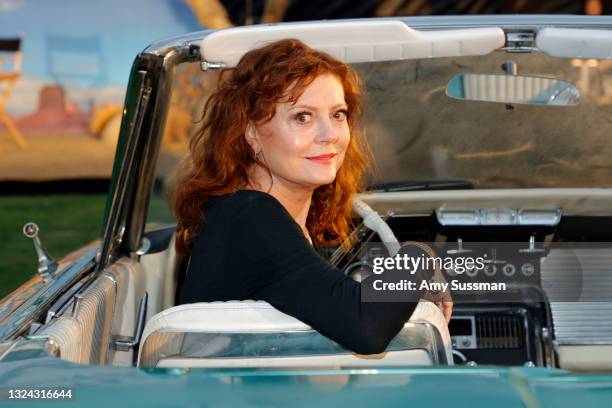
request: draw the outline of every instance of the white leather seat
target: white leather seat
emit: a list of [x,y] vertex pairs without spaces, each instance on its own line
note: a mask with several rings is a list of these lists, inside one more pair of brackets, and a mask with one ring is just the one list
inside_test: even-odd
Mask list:
[[383,366],[452,364],[452,358],[450,338],[444,318],[436,306],[428,302],[420,302],[410,320],[389,346],[387,352],[374,356],[361,356],[354,354],[321,335],[302,322],[279,311],[264,301],[232,301],[188,304],[169,308],[153,316],[147,323],[142,336],[138,362],[139,366],[176,367],[311,367],[334,366]]

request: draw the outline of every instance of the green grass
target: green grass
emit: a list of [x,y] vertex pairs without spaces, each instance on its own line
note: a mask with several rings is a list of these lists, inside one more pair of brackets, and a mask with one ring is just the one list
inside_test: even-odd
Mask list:
[[37,259],[31,240],[22,235],[22,226],[29,221],[35,222],[40,227],[39,236],[47,251],[57,260],[91,241],[100,237],[106,194],[68,194],[64,195],[34,196],[0,196],[0,299],[13,290],[36,273]]
[[175,223],[176,220],[169,207],[169,203],[166,197],[159,192],[154,192],[151,196],[149,207],[147,215],[147,224],[159,223],[160,224]]

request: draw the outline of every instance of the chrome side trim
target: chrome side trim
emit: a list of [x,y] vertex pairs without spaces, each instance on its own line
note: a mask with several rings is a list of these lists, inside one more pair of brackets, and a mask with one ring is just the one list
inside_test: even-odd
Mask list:
[[8,342],[4,343],[0,343],[0,362],[3,360],[6,355],[10,353],[12,349],[16,346],[17,342]]
[[111,341],[110,347],[120,351],[125,351],[136,350],[140,343],[145,323],[148,298],[148,293],[145,292],[139,304],[137,321],[133,336],[130,337],[126,336],[115,336]]
[[69,266],[66,269],[63,273],[57,275],[44,286],[40,290],[36,295],[30,298],[22,304],[10,314],[0,327],[0,341],[9,340],[24,332],[30,324],[36,320],[41,318],[41,316],[63,292],[77,282],[94,268],[96,255],[100,250],[99,246],[95,246]]
[[46,336],[53,340],[57,347],[62,359],[83,364],[106,364],[107,349],[110,337],[114,306],[116,301],[116,283],[110,274],[103,273],[81,293],[74,295],[73,309],[72,313],[63,315],[53,320],[38,331],[37,335]]
[[83,287],[83,282],[79,282],[74,285],[54,302],[47,312],[44,322],[45,325],[49,323],[53,319],[63,310],[72,299],[75,294]]
[[594,28],[608,29],[612,28],[612,16],[606,16],[558,15],[462,15],[460,16],[430,16],[408,17],[396,17],[413,28],[424,29],[457,28],[499,26],[506,30],[510,30],[517,29],[521,30],[536,29],[553,26],[557,27]]

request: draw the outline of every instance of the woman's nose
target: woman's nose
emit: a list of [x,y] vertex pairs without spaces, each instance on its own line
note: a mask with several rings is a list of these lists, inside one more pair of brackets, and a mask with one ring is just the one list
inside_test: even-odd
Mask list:
[[320,122],[318,127],[316,140],[314,141],[321,143],[334,143],[338,140],[340,129],[332,123],[332,120],[328,118],[323,118]]

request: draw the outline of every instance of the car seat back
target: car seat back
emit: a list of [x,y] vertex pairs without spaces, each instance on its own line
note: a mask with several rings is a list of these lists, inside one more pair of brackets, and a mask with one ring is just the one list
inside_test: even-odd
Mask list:
[[300,367],[351,366],[436,365],[452,364],[450,338],[444,318],[436,306],[428,302],[420,302],[410,320],[389,345],[386,352],[375,356],[362,356],[355,354],[320,334],[304,323],[279,311],[269,304],[261,301],[231,301],[187,304],[170,308],[152,317],[145,327],[139,352],[138,365],[144,367]]

